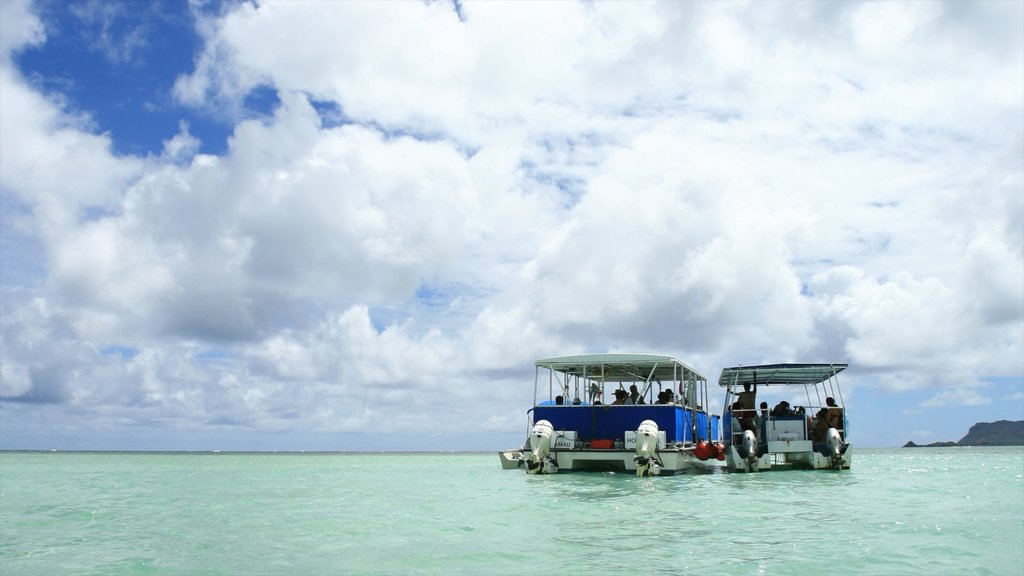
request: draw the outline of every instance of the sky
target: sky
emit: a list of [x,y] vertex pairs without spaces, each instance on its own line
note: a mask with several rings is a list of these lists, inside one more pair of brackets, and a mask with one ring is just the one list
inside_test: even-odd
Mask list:
[[726,366],[787,362],[847,362],[840,379],[855,444],[872,448],[960,439],[974,422],[1024,419],[1024,2],[993,2],[172,2],[0,0],[0,449],[93,450],[495,450],[523,444],[537,358],[595,352],[663,353],[678,357],[709,378],[714,413],[725,399],[717,377]]

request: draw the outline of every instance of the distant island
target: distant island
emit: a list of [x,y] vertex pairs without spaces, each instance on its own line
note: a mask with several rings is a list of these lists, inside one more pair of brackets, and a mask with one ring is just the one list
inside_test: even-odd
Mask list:
[[907,442],[903,447],[907,448],[924,447],[980,446],[1013,446],[1024,445],[1024,421],[1015,421],[1001,420],[994,422],[985,422],[977,423],[970,428],[967,434],[957,442],[938,442],[922,445],[917,444],[912,441]]

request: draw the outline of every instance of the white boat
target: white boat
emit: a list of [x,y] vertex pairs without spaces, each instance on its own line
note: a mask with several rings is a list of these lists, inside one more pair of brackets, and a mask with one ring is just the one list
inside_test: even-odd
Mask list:
[[680,473],[691,469],[722,467],[724,445],[719,443],[719,416],[708,414],[707,378],[672,356],[646,354],[590,354],[542,359],[536,362],[534,405],[529,411],[529,432],[523,448],[498,452],[504,469],[524,468],[529,475],[577,471],[610,471],[633,472],[640,476]]
[[[837,376],[848,364],[779,364],[725,368],[718,383],[726,389],[725,406],[722,418],[727,468],[732,472],[751,472],[793,468],[838,470],[851,468],[853,450],[847,439],[848,421]],[[756,394],[767,387],[786,387],[783,391],[794,393],[788,400],[779,401],[770,410],[766,402],[757,403]],[[778,390],[771,390],[773,398]]]

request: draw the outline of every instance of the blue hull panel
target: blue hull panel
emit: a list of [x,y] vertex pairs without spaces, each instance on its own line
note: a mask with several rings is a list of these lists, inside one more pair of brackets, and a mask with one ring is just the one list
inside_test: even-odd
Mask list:
[[[587,441],[605,439],[621,439],[625,431],[635,431],[644,420],[652,420],[657,424],[660,431],[665,431],[668,442],[694,442],[693,433],[693,412],[676,405],[571,405],[567,406],[538,406],[533,409],[534,421],[545,420],[549,421],[555,430],[575,430],[580,440]],[[696,440],[708,440],[708,413],[697,412]],[[717,415],[712,417],[712,440],[717,440],[719,419]]]

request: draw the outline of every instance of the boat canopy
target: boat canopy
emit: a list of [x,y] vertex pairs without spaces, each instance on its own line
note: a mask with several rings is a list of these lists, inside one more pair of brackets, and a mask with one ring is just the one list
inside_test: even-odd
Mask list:
[[848,364],[817,363],[805,364],[797,364],[773,364],[753,366],[740,366],[723,369],[719,381],[720,386],[726,387],[757,383],[758,386],[787,385],[815,385],[832,377],[847,368]]
[[557,357],[538,360],[536,366],[546,368],[572,376],[585,377],[591,380],[602,380],[606,382],[631,382],[639,380],[674,381],[707,381],[705,376],[674,357],[665,355],[604,353]]

